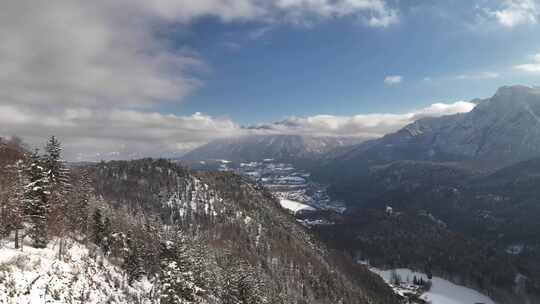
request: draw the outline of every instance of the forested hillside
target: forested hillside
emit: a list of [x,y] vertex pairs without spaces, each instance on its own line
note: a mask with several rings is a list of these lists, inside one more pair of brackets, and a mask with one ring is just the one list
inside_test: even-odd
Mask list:
[[[320,181],[328,183],[330,196],[347,202],[348,212],[336,226],[319,228],[325,239],[343,249],[359,253],[380,266],[424,268],[426,264],[442,276],[484,291],[500,303],[536,303],[540,296],[539,242],[537,237],[540,232],[538,191],[540,146],[538,140],[540,132],[540,91],[536,87],[508,86],[500,88],[491,98],[480,100],[475,108],[467,113],[420,119],[396,132],[342,151],[313,170],[313,176]],[[384,213],[387,205],[395,211],[391,218]]]
[[[233,174],[225,173],[194,173],[166,160],[120,161],[73,167],[62,161],[60,143],[51,136],[43,153],[26,151],[18,141],[1,141],[2,178],[0,204],[3,253],[11,258],[0,260],[0,285],[7,291],[0,294],[0,302],[16,302],[37,299],[61,303],[105,303],[114,299],[118,303],[395,303],[401,302],[382,280],[362,266],[352,267],[347,258],[326,249],[290,215],[281,209],[271,194]],[[97,284],[110,291],[106,293],[84,293],[84,287]],[[51,273],[47,260],[56,265]],[[36,261],[26,266],[23,260]],[[69,286],[78,286],[75,293]]]

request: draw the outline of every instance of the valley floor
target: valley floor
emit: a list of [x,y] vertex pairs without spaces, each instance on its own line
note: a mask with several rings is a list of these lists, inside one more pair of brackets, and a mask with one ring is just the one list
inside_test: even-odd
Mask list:
[[[429,291],[422,293],[420,298],[432,304],[495,304],[495,302],[487,296],[469,288],[455,284],[447,280],[437,277],[433,277],[431,280],[432,285]],[[414,277],[427,281],[428,279],[426,274],[420,272],[416,272],[406,268],[383,270],[376,268],[370,267],[370,270],[379,275],[399,294],[403,294],[405,292],[410,292],[413,290],[412,283]],[[401,280],[401,284],[398,286],[391,284],[394,271]]]

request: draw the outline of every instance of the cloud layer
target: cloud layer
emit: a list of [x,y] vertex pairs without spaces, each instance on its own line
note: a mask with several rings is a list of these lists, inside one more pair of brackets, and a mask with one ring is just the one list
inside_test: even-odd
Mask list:
[[211,16],[225,22],[251,22],[263,26],[277,24],[299,24],[332,18],[355,17],[368,26],[383,27],[398,22],[398,12],[388,6],[384,0],[163,0],[62,0],[48,1],[8,0],[2,2],[0,13],[0,121],[0,136],[19,135],[36,145],[42,137],[55,134],[64,140],[68,159],[91,159],[173,155],[214,138],[231,135],[241,129],[228,118],[217,118],[197,113],[189,116],[156,113],[164,103],[179,103],[189,94],[204,85],[199,76],[211,70],[198,54],[170,40],[165,29],[173,27],[185,29],[196,19]]
[[540,5],[537,0],[502,0],[501,6],[498,10],[489,11],[489,14],[496,18],[499,23],[504,26],[510,28],[520,25],[529,24],[536,24],[540,15]]
[[459,101],[457,102],[448,104],[442,103],[436,103],[422,109],[408,113],[400,114],[388,114],[384,113],[372,114],[366,114],[350,116],[318,115],[307,117],[292,117],[280,122],[252,127],[249,129],[264,130],[267,132],[271,132],[283,134],[297,134],[327,136],[354,136],[366,138],[373,138],[380,137],[388,133],[393,132],[416,120],[426,117],[436,117],[471,111],[476,105],[469,102]]
[[66,158],[75,161],[89,160],[139,158],[147,156],[160,157],[171,157],[178,156],[213,139],[251,134],[294,134],[316,136],[352,136],[367,139],[379,137],[397,130],[418,119],[425,117],[435,117],[470,111],[475,107],[472,103],[459,101],[451,104],[437,103],[413,112],[401,114],[369,114],[349,116],[319,115],[307,117],[291,117],[283,121],[270,124],[244,127],[227,118],[218,118],[198,113],[188,116],[129,110],[104,110],[84,108],[69,108],[45,115],[38,110],[9,105],[0,105],[0,136],[15,134],[24,135],[25,139],[34,144],[41,144],[45,136],[55,134],[66,143]]
[[[147,156],[160,157],[170,157],[179,155],[207,142],[217,138],[236,135],[242,130],[228,118],[215,118],[199,113],[188,116],[184,116],[127,110],[94,110],[86,108],[71,108],[52,114],[44,115],[38,111],[26,110],[13,106],[0,106],[0,136],[14,134],[23,135],[26,140],[33,144],[42,144],[45,136],[56,135],[66,144],[65,151],[66,159],[79,161],[89,160],[139,158]],[[9,131],[9,134],[1,134]]]
[[532,61],[528,63],[517,65],[514,67],[517,69],[526,72],[536,73],[540,73],[540,53],[536,54],[537,55],[532,56]]

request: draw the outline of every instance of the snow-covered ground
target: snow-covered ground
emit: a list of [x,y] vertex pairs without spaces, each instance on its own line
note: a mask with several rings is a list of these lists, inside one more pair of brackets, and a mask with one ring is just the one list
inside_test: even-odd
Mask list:
[[135,282],[132,287],[128,285],[125,272],[98,254],[92,253],[85,245],[72,241],[68,241],[68,249],[61,259],[57,259],[58,251],[58,241],[51,241],[46,249],[36,249],[26,245],[22,250],[13,248],[13,243],[0,239],[0,303],[28,304],[39,303],[127,303],[151,303],[147,300],[152,292],[152,285],[146,279],[141,282]]
[[317,210],[313,207],[306,204],[303,204],[299,202],[286,199],[280,199],[280,204],[283,208],[287,209],[296,214],[297,213],[301,211],[315,211]]
[[[431,281],[432,285],[430,291],[423,293],[421,298],[433,304],[475,304],[479,303],[486,304],[495,304],[495,302],[487,296],[470,288],[458,285],[444,279],[437,277],[433,277]],[[407,285],[408,283],[413,281],[414,276],[427,280],[427,275],[420,272],[415,272],[409,269],[402,268],[398,269],[394,269],[402,281],[403,285]],[[382,270],[375,268],[370,268],[370,270],[378,274],[388,283],[390,283],[393,270]]]

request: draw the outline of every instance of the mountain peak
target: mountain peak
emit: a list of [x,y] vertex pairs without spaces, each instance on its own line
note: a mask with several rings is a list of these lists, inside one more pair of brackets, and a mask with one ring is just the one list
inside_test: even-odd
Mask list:
[[510,86],[503,86],[498,89],[494,97],[501,96],[507,96],[505,97],[511,96],[522,95],[539,94],[540,90],[537,88],[521,85],[512,85]]
[[535,87],[531,87],[520,85],[515,85],[513,86],[506,86],[500,87],[492,98],[488,99],[486,103],[481,103],[482,107],[478,107],[478,112],[485,111],[500,113],[498,115],[502,117],[508,117],[514,115],[519,112],[525,111],[530,112],[532,108],[535,113],[540,105],[540,89]]
[[479,103],[471,112],[435,118],[426,118],[415,122],[396,132],[365,145],[366,149],[359,149],[359,154],[348,158],[384,162],[401,160],[445,161],[483,160],[493,166],[508,164],[540,156],[540,88],[521,86],[506,86],[500,88],[494,96]]

